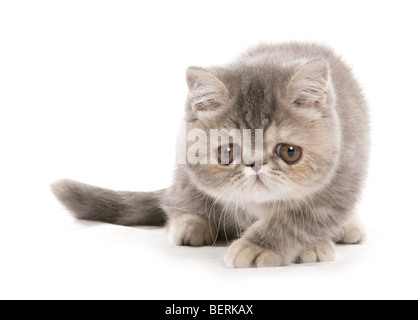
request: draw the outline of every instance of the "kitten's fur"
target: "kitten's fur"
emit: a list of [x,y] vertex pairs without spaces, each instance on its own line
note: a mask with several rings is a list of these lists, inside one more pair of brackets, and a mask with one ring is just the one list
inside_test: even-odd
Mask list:
[[[363,230],[353,212],[365,177],[369,151],[367,107],[360,88],[348,67],[328,47],[303,43],[289,43],[278,45],[263,45],[252,49],[227,66],[204,69],[192,67],[186,72],[189,89],[185,115],[187,131],[197,127],[209,133],[209,129],[264,129],[263,159],[257,159],[257,163],[264,164],[256,171],[243,163],[226,166],[218,164],[178,165],[173,185],[167,189],[151,193],[117,192],[90,186],[68,180],[59,181],[53,185],[53,192],[78,218],[125,225],[162,225],[168,223],[170,239],[177,245],[212,245],[218,238],[236,239],[228,249],[225,259],[227,267],[272,267],[294,262],[328,261],[334,259],[334,242],[357,243],[363,238]],[[279,142],[301,146],[304,154],[298,163],[291,165],[273,156],[272,150]],[[209,150],[208,154],[198,156],[211,158],[217,150]],[[255,183],[258,174],[264,185]]]

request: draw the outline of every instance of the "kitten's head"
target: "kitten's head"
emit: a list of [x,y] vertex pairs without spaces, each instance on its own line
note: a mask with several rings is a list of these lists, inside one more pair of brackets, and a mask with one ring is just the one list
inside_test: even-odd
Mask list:
[[328,63],[322,60],[309,61],[299,61],[287,66],[254,66],[242,64],[225,68],[216,68],[208,70],[192,67],[187,70],[187,81],[189,89],[189,96],[186,109],[187,143],[188,156],[196,156],[195,161],[188,160],[186,167],[192,181],[200,190],[222,201],[262,202],[283,201],[305,197],[320,190],[328,183],[335,172],[340,154],[340,137],[338,121],[335,109],[335,101]]

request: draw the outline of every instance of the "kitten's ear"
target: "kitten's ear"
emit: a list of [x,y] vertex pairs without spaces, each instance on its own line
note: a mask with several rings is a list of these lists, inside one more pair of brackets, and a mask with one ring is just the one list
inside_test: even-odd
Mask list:
[[228,91],[225,85],[214,75],[205,69],[197,67],[189,67],[187,71],[187,82],[189,89],[192,112],[198,112],[203,114],[215,111],[219,111],[225,104],[228,96]]
[[292,100],[293,105],[300,107],[304,106],[311,107],[321,107],[326,100],[330,75],[328,62],[322,60],[315,60],[306,64],[297,71],[288,84],[286,89]]

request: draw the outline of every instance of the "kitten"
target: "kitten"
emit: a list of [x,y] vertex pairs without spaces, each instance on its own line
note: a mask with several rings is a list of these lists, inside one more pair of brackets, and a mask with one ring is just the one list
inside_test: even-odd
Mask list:
[[[309,43],[288,43],[279,45],[261,45],[250,50],[229,65],[205,69],[191,66],[187,71],[187,82],[189,89],[185,113],[185,133],[190,134],[194,129],[210,138],[211,129],[223,130],[221,135],[229,133],[223,143],[218,144],[218,139],[193,153],[200,162],[179,161],[173,185],[165,190],[147,193],[139,192],[117,192],[86,185],[70,180],[59,181],[52,185],[53,192],[78,218],[124,225],[168,225],[170,240],[176,244],[196,246],[211,245],[218,239],[237,239],[229,246],[224,259],[226,266],[234,268],[259,267],[273,267],[295,262],[301,263],[334,260],[334,242],[356,243],[362,240],[365,233],[354,212],[365,177],[369,152],[369,128],[367,107],[360,88],[346,64],[327,47]],[[245,129],[250,129],[251,144],[244,145],[239,138],[232,140],[234,133],[243,134]],[[262,144],[253,142],[257,132],[261,132]],[[187,139],[185,149],[189,150],[196,139]],[[242,161],[244,155],[253,156],[252,161]]]

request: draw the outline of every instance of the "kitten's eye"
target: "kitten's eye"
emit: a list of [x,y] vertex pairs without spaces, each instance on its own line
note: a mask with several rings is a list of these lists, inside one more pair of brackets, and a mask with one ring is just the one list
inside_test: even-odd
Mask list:
[[277,158],[280,158],[288,164],[292,165],[297,163],[301,158],[302,154],[302,148],[297,146],[285,144],[279,144],[275,147],[274,154]]
[[228,165],[232,163],[236,158],[240,157],[240,147],[236,144],[231,144],[227,146],[222,146],[218,148],[218,160],[219,164],[226,165]]

